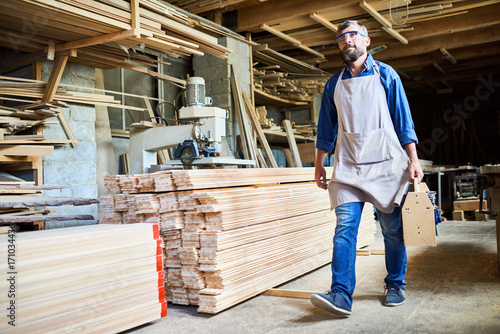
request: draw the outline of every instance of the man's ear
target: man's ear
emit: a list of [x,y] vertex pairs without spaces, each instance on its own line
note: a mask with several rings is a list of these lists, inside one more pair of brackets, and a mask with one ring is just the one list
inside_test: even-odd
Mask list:
[[368,47],[370,45],[371,41],[370,37],[366,37],[365,40],[365,46]]

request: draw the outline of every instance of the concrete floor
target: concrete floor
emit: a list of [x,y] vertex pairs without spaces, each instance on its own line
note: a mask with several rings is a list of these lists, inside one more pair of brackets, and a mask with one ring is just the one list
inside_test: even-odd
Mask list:
[[[497,267],[495,225],[494,221],[482,222],[458,222],[448,221],[441,224],[437,247],[408,247],[407,300],[405,304],[392,308],[383,306],[384,293],[383,280],[385,276],[384,257],[379,255],[357,257],[357,287],[354,295],[353,314],[348,318],[339,318],[334,315],[315,308],[307,299],[286,298],[260,295],[239,304],[216,315],[198,314],[195,306],[182,306],[169,304],[167,317],[126,332],[130,334],[148,334],[171,333],[180,334],[215,333],[219,334],[250,333],[456,333],[500,333],[500,275]],[[324,292],[330,285],[330,266],[325,266],[285,284],[278,288]],[[383,249],[382,237],[378,231],[375,243],[367,249]]]

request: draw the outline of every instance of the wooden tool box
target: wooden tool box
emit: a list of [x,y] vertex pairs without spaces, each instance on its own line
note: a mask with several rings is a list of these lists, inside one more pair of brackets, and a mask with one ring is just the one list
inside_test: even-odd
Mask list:
[[418,184],[415,178],[413,189],[409,189],[402,208],[402,217],[405,246],[436,246],[436,232],[434,207],[426,193],[429,189],[425,183]]

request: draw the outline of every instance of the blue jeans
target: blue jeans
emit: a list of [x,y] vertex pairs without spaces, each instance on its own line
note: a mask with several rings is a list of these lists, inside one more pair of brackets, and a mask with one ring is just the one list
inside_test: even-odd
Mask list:
[[[364,202],[353,202],[338,206],[335,210],[337,217],[337,224],[333,241],[334,246],[331,266],[332,272],[332,284],[331,289],[341,291],[349,303],[352,307],[352,296],[355,288],[356,280],[355,269],[357,236],[362,212],[364,206]],[[407,259],[403,236],[401,212],[400,207],[395,207],[393,212],[390,214],[383,213],[376,209],[377,216],[379,220],[384,239],[385,249],[385,263],[388,274],[385,278],[385,284],[396,284],[405,289],[406,283],[404,280],[407,268]]]

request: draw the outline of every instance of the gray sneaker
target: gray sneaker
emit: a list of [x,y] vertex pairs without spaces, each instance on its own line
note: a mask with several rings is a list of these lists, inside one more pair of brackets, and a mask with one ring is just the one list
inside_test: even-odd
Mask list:
[[336,291],[328,291],[323,294],[319,293],[313,293],[310,298],[311,303],[315,306],[325,311],[339,315],[343,316],[347,316],[351,315],[351,307],[346,300],[344,296],[340,292]]
[[387,306],[398,306],[404,303],[406,299],[406,297],[405,290],[396,284],[389,284],[385,286],[386,295],[385,302],[386,307]]

